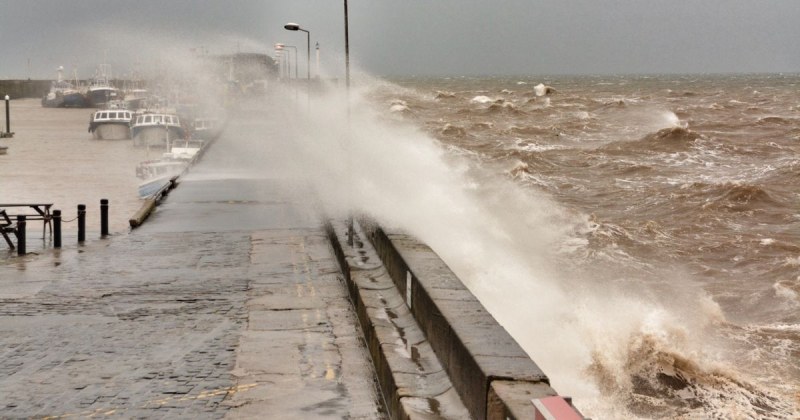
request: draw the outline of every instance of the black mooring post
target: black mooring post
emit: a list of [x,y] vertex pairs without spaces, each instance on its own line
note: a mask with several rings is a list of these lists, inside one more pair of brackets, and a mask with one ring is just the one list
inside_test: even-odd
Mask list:
[[10,128],[10,110],[9,103],[10,97],[6,93],[5,98],[5,105],[6,125],[6,133],[11,133]]
[[54,248],[59,248],[62,246],[61,231],[61,223],[62,221],[61,210],[54,210],[52,216],[53,223],[54,241],[54,245],[53,243]]
[[26,255],[26,215],[17,215],[17,251],[18,255]]
[[108,214],[109,208],[109,199],[101,199],[100,203],[101,219],[101,236],[105,237],[105,236],[109,235],[109,223],[108,219],[109,213]]
[[85,222],[86,206],[80,203],[77,207],[78,211],[76,212],[78,213],[77,217],[78,223],[78,242],[81,243],[85,241]]

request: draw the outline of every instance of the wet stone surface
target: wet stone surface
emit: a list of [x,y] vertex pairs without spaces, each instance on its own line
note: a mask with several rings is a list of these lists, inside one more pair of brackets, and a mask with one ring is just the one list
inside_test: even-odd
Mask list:
[[[211,225],[189,232],[183,224],[172,230],[168,214],[153,219],[153,226],[107,240],[87,242],[86,246],[13,259],[0,268],[0,418],[112,416],[123,418],[382,418],[374,375],[335,260],[322,230],[300,220],[290,228],[271,227],[249,230],[229,226],[217,233]],[[185,199],[177,189],[172,205],[177,209]],[[195,203],[194,209],[183,214],[205,211]],[[235,213],[236,205],[227,204],[227,210]]]
[[[0,359],[0,411],[3,417],[32,417],[103,414],[113,414],[128,417],[172,415],[180,416],[195,413],[222,414],[220,404],[237,386],[230,373],[238,346],[238,336],[248,317],[244,306],[250,281],[247,274],[248,240],[244,234],[232,235],[224,242],[215,234],[194,233],[181,235],[148,235],[146,247],[141,236],[117,237],[101,246],[86,246],[81,253],[69,255],[42,255],[24,270],[35,270],[44,285],[34,295],[0,299],[0,344],[4,350]],[[227,256],[229,263],[211,269],[207,260],[211,250]],[[5,285],[15,275],[16,267],[3,266],[2,273]],[[187,242],[194,243],[193,247],[181,246]]]

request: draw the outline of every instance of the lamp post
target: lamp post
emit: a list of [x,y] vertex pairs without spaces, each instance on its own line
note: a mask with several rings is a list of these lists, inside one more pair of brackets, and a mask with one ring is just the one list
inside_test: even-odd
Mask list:
[[11,136],[10,127],[10,113],[9,102],[10,98],[8,94],[6,94],[4,98],[5,100],[5,105],[6,127],[6,131],[7,135]]
[[[294,49],[294,62],[295,76],[295,80],[298,76],[297,55],[297,47],[295,46],[287,45],[280,43],[276,43],[278,44],[275,44],[276,49],[281,50],[285,48],[290,48]],[[291,58],[288,51],[287,52],[287,60]]]
[[307,78],[310,82],[310,32],[307,30],[302,28],[296,23],[288,23],[283,27],[287,30],[292,31],[301,31],[307,33]]
[[283,50],[276,48],[275,51],[275,56],[278,60],[279,68],[279,77],[281,80],[285,78],[286,77],[287,69],[285,64]]
[[[349,30],[348,7],[348,1],[344,0],[344,17],[345,53],[346,75],[346,94],[347,108],[348,136],[350,133],[350,73],[349,50]],[[352,211],[351,207],[347,222],[347,241],[349,246],[353,247],[355,243],[354,238],[354,224]],[[348,177],[352,178],[350,174],[350,154],[348,151]],[[350,198],[350,206],[352,206],[352,198]]]

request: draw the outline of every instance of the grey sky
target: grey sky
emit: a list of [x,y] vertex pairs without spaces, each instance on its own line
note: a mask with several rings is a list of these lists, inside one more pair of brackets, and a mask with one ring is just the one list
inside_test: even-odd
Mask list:
[[[623,73],[800,72],[800,0],[349,0],[352,63],[371,73],[382,75],[578,74]],[[129,71],[134,60],[146,67],[160,65],[154,58],[155,50],[167,55],[203,46],[211,53],[229,53],[238,50],[271,53],[275,41],[299,46],[301,69],[304,73],[305,33],[284,31],[283,24],[292,20],[311,31],[311,44],[320,43],[323,67],[336,76],[343,72],[343,2],[339,0],[68,0],[0,0],[0,78],[52,78],[56,67],[62,65],[69,71],[76,65],[80,77],[88,77],[95,66],[106,58],[118,75]]]

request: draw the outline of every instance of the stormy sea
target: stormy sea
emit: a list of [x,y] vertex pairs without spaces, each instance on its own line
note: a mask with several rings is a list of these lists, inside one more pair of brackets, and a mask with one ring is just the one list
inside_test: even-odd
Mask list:
[[[381,122],[371,138],[351,147],[370,148],[374,142],[393,147],[380,161],[382,173],[399,173],[396,185],[408,178],[409,214],[398,214],[406,204],[364,205],[362,211],[386,216],[382,222],[410,230],[431,245],[464,281],[549,376],[556,391],[573,397],[582,414],[596,418],[795,418],[800,415],[800,133],[800,75],[634,76],[475,78],[466,77],[377,80],[360,89]],[[426,138],[435,144],[435,160],[423,145]],[[355,184],[352,190],[369,195],[369,187]],[[432,169],[445,162],[448,170]]]
[[[583,415],[596,419],[651,418],[800,419],[800,110],[800,75],[623,76],[381,79],[358,74],[347,97],[341,83],[308,96],[302,85],[273,81],[263,96],[242,104],[215,147],[236,158],[223,168],[205,168],[205,176],[259,176],[260,171],[305,177],[315,187],[328,215],[341,219],[355,212],[374,218],[385,227],[411,233],[432,247],[539,365],[560,394],[570,396]],[[105,198],[112,199],[112,231],[125,235],[127,218],[137,207],[135,163],[153,157],[127,143],[90,140],[85,110],[42,109],[35,98],[14,102],[16,137],[0,169],[6,180],[1,190],[9,201],[49,200],[66,209]],[[253,123],[269,118],[280,122],[281,133],[252,134],[258,124],[247,124],[248,114]],[[264,153],[284,153],[278,168],[264,168]],[[280,101],[268,113],[255,102]]]

